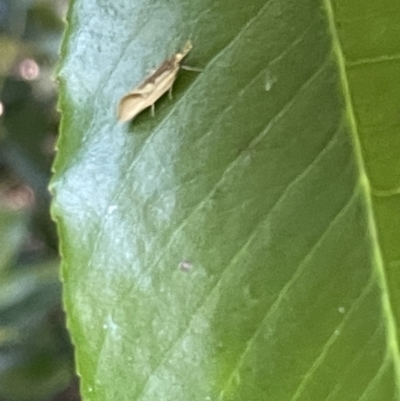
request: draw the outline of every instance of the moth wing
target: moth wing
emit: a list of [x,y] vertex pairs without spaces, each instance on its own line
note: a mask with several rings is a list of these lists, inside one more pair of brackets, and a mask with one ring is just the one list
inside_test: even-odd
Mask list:
[[149,94],[154,91],[155,87],[155,84],[152,82],[146,82],[140,86],[136,89],[128,93],[131,94],[139,94],[143,96],[145,96]]
[[142,94],[135,92],[131,92],[133,93],[129,93],[122,98],[118,106],[118,120],[121,122],[125,122],[130,120],[133,118],[148,106],[146,102],[145,98]]

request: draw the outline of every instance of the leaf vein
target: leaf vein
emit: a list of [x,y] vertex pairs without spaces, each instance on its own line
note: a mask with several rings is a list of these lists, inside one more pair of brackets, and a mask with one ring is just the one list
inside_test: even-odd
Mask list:
[[209,292],[199,304],[193,313],[191,318],[186,327],[178,336],[164,354],[162,358],[145,383],[140,394],[144,394],[146,388],[148,383],[155,371],[159,369],[167,359],[172,351],[189,330],[192,323],[220,285],[224,276],[228,273],[234,264],[246,250],[257,235],[257,229],[264,224],[280,202],[290,190],[292,188],[299,183],[312,171],[312,169],[316,164],[316,160],[319,160],[327,154],[333,146],[336,141],[338,133],[341,127],[341,124],[335,131],[327,144],[316,157],[314,161],[308,165],[306,169],[291,182],[287,186],[277,201],[262,221],[258,223],[249,238],[244,245],[239,248],[233,256],[228,264],[224,269],[222,274],[218,279]]
[[[344,217],[358,197],[358,191],[354,191],[347,201],[314,245],[300,263],[292,277],[285,285],[279,293],[278,296],[272,305],[267,311],[265,315],[261,320],[256,330],[248,341],[245,349],[240,356],[236,366],[227,380],[226,387],[228,387],[244,362],[247,355],[251,349],[255,340],[261,331],[264,325],[279,308],[279,307],[291,289],[295,284],[297,280],[304,272],[308,262],[310,261],[314,254],[321,245],[333,227],[337,224],[340,219]],[[223,394],[224,390],[222,390],[221,395]]]
[[[343,375],[342,376],[344,377],[349,376],[347,373],[354,364],[359,361],[360,357],[361,359],[365,353],[365,348],[369,347],[371,342],[375,341],[377,336],[380,334],[380,330],[382,330],[382,324],[379,324],[371,335],[369,339],[358,352],[356,356],[347,367],[344,371]],[[333,401],[336,396],[338,393],[343,387],[340,383],[337,383],[326,399],[325,401]],[[384,359],[384,361],[387,357],[387,352]]]
[[340,334],[346,322],[350,319],[351,313],[363,300],[369,293],[373,287],[376,283],[376,280],[372,277],[361,292],[357,298],[351,305],[345,316],[335,331],[331,335],[325,343],[319,355],[315,359],[299,384],[295,392],[290,401],[297,401],[303,392],[310,381],[311,381],[314,374],[321,365],[325,359],[331,346],[335,343],[338,338],[337,330]]
[[[202,208],[223,183],[225,181],[226,177],[241,160],[245,158],[245,152],[242,152],[240,155],[227,165],[220,178],[208,193],[198,204],[194,206],[192,210],[189,214],[174,231],[171,235],[170,239],[164,249],[159,253],[159,257],[150,265],[148,269],[153,268],[164,256],[165,251],[169,249],[176,237],[188,223],[189,219],[194,213]],[[304,88],[308,86],[323,70],[327,63],[325,61],[312,76],[302,87],[275,117],[271,119],[266,128],[259,134],[252,139],[246,149],[248,149],[259,143],[271,127],[272,124],[284,116],[285,114],[295,102],[298,96]]]
[[390,358],[389,353],[387,353],[385,358],[381,364],[380,368],[376,371],[374,376],[369,382],[364,391],[359,398],[359,401],[363,401],[367,397],[369,393],[373,388],[373,386],[377,385],[377,382],[381,379],[383,374],[385,373],[386,369],[390,367],[389,362],[390,362]]

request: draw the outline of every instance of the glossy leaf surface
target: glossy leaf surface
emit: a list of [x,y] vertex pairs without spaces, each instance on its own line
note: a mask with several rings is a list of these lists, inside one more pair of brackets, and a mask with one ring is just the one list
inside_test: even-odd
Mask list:
[[[175,0],[154,4],[144,0],[106,2],[74,0],[71,6],[60,71],[63,121],[52,189],[55,195],[53,209],[62,239],[64,295],[85,400],[208,400],[351,401],[398,400],[398,286],[397,225],[398,195],[375,197],[375,190],[395,195],[399,179],[391,170],[396,156],[384,154],[386,163],[379,163],[381,127],[398,127],[399,115],[375,111],[383,100],[397,102],[398,86],[387,93],[376,78],[365,75],[374,64],[385,82],[396,80],[394,68],[387,73],[386,59],[399,52],[397,41],[377,56],[370,42],[382,37],[361,35],[366,22],[384,15],[394,25],[395,14],[370,0],[360,9],[356,1],[278,0],[233,1],[229,2]],[[157,102],[155,118],[146,110],[129,124],[117,124],[116,108],[120,98],[190,38],[194,46],[185,63],[204,69],[201,73],[181,71],[175,81],[172,101],[166,95]],[[368,63],[373,57],[384,57],[383,63]]]

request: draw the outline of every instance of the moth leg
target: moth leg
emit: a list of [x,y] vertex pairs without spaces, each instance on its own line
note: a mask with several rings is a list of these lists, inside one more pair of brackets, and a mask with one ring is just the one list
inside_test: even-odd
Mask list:
[[168,96],[171,101],[172,99],[172,86],[171,86],[168,91]]
[[203,70],[203,69],[195,67],[193,67],[185,65],[182,65],[179,67],[185,70],[197,72],[202,72]]
[[151,115],[154,119],[155,113],[155,106],[154,102],[151,106]]

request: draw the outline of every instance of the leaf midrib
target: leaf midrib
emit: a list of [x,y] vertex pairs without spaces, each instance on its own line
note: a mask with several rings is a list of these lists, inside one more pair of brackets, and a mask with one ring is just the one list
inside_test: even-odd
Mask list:
[[398,389],[400,389],[400,357],[398,339],[398,332],[392,304],[390,300],[389,288],[377,226],[376,219],[373,208],[372,193],[372,189],[370,181],[368,177],[363,156],[362,151],[357,122],[355,116],[350,87],[346,69],[346,59],[340,41],[338,32],[335,24],[333,7],[330,0],[323,0],[324,5],[328,19],[330,33],[332,38],[332,43],[333,53],[337,62],[340,81],[345,103],[346,115],[349,123],[350,133],[359,174],[359,181],[361,189],[364,195],[367,221],[372,248],[372,253],[375,269],[382,294],[381,298],[383,314],[386,321],[388,348],[391,352],[394,364],[396,375],[395,381]]

